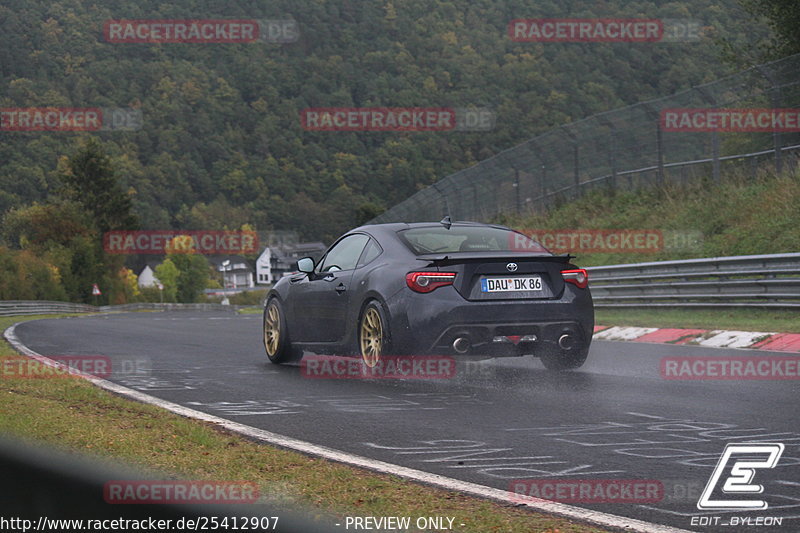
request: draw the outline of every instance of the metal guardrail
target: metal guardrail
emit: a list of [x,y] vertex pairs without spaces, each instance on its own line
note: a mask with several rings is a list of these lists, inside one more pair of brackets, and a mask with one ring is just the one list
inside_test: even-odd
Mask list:
[[[596,307],[759,307],[800,308],[800,253],[721,257],[588,267],[591,290]],[[140,303],[100,307],[62,302],[22,301],[0,301],[0,316],[65,313],[155,310],[233,311],[249,306],[213,304]]]
[[138,303],[108,306],[97,306],[64,302],[48,301],[0,301],[0,317],[7,316],[16,316],[46,314],[92,313],[103,312],[116,312],[146,310],[169,311],[179,310],[192,311],[234,311],[249,306],[235,305],[209,304],[151,303]]
[[44,314],[79,313],[90,312],[97,312],[99,308],[89,305],[77,304],[65,302],[45,301],[0,301],[0,316],[14,316]]
[[613,265],[588,268],[592,293],[596,307],[745,307],[800,308],[800,253],[739,256]]

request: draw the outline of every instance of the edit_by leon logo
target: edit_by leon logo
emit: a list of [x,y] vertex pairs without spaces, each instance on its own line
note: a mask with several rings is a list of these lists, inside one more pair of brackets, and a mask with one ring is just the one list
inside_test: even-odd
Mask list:
[[[728,443],[725,448],[697,504],[697,508],[701,510],[763,510],[768,508],[768,504],[765,500],[754,498],[743,499],[735,497],[758,495],[764,493],[763,485],[753,483],[758,469],[771,469],[776,467],[785,447],[783,443]],[[730,462],[731,466],[727,476],[721,487],[722,494],[730,497],[726,499],[713,495],[723,475],[727,470]]]

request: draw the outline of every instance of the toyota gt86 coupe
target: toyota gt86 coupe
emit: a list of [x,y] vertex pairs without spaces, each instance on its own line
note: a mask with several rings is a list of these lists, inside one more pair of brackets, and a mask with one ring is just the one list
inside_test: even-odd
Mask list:
[[586,360],[593,332],[594,312],[586,271],[570,263],[570,255],[555,255],[525,235],[503,226],[464,222],[452,222],[447,218],[438,223],[402,223],[363,225],[341,236],[316,263],[311,257],[298,260],[298,272],[282,277],[267,294],[264,311],[263,336],[267,355],[274,364],[300,360],[305,349],[318,354],[360,356],[367,365],[373,368],[384,355],[442,355],[495,357],[529,355],[539,356],[547,369],[562,370],[580,367]]

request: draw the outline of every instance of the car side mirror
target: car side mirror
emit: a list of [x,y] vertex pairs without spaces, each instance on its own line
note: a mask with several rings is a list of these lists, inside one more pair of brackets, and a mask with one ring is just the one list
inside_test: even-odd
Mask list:
[[313,273],[314,269],[314,262],[313,258],[309,257],[305,257],[297,260],[297,266],[299,271],[304,273],[309,274]]

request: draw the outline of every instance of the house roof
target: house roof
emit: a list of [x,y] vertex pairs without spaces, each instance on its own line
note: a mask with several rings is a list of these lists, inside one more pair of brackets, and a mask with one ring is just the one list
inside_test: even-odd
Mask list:
[[226,261],[230,261],[230,264],[238,264],[243,263],[246,265],[250,266],[251,262],[243,256],[239,255],[223,255],[221,256],[206,256],[209,262],[216,267],[220,267]]

